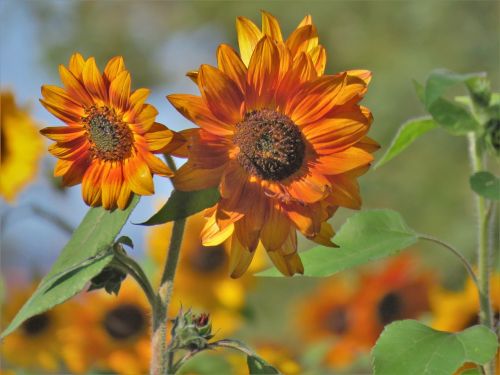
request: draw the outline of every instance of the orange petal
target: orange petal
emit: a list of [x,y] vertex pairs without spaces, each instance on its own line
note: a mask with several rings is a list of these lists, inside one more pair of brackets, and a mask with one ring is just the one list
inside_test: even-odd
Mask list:
[[[217,53],[217,60],[219,69],[225,73],[232,80],[237,83],[242,92],[246,92],[246,83],[247,69],[245,65],[237,54],[231,46],[225,44],[221,44],[218,48]],[[197,76],[196,81],[197,83]]]
[[106,166],[103,170],[102,181],[102,204],[105,209],[112,209],[116,207],[118,199],[120,194],[123,181],[122,162],[105,162]]
[[117,57],[112,58],[107,64],[104,70],[104,76],[107,80],[110,84],[121,72],[125,70],[125,66],[124,62],[123,57],[119,56],[115,56]]
[[58,106],[55,106],[40,98],[40,103],[51,113],[58,118],[69,125],[74,125],[80,123],[81,117],[76,115],[73,111],[68,110],[67,108],[63,108]]
[[316,202],[325,197],[329,185],[329,181],[321,175],[316,173],[312,168],[303,175],[292,178],[290,182],[283,183],[287,188],[291,196],[301,202],[311,203]]
[[193,167],[205,169],[214,169],[226,164],[229,159],[229,150],[231,146],[231,141],[226,138],[218,136],[201,129],[192,135],[189,150],[189,159]]
[[345,72],[350,76],[354,76],[359,78],[363,80],[367,86],[370,82],[372,77],[372,75],[371,71],[365,70],[349,70]]
[[57,159],[57,161],[54,168],[54,177],[59,177],[63,175],[67,172],[74,162],[70,160]]
[[82,195],[83,199],[88,205],[93,206],[98,206],[101,202],[101,176],[103,165],[101,162],[95,161],[89,167],[86,171],[83,177],[82,184]]
[[215,118],[201,98],[193,95],[183,94],[177,94],[173,95],[169,95],[167,98],[174,107],[184,116],[202,128],[214,134],[223,136],[228,135],[232,135],[234,132],[234,125],[229,125],[222,122]]
[[124,112],[128,109],[129,105],[129,101],[131,86],[131,79],[129,71],[124,70],[119,73],[111,82],[109,88],[109,95],[110,101],[114,108],[119,111]]
[[186,72],[186,76],[192,80],[195,84],[198,84],[198,71],[194,70],[193,70]]
[[126,113],[124,117],[124,121],[129,122],[134,122],[134,117],[142,110],[146,100],[149,95],[150,91],[149,89],[141,88],[136,90],[131,94],[129,99],[130,105],[130,110]]
[[316,27],[313,25],[306,25],[301,27],[300,27],[293,31],[286,41],[286,46],[290,49],[292,56],[296,56],[299,52],[309,52],[318,46],[318,41],[319,41]]
[[93,100],[80,81],[67,69],[62,65],[59,66],[59,71],[63,84],[65,85],[68,96],[74,101],[80,104],[84,107],[89,107],[93,104]]
[[69,70],[76,78],[80,79],[82,78],[82,74],[85,63],[85,61],[83,57],[80,53],[74,53],[71,57],[69,63],[69,67],[68,65]]
[[313,208],[299,204],[294,202],[286,203],[286,208],[284,211],[290,220],[294,223],[298,230],[306,236],[309,237],[315,236],[319,232],[321,223],[316,221],[313,215]]
[[224,73],[218,69],[208,65],[201,65],[198,79],[199,85],[199,89],[206,104],[214,116],[226,124],[235,125],[241,118],[241,111],[243,100],[243,95],[237,84],[233,81]]
[[121,210],[125,209],[128,205],[130,201],[131,195],[131,191],[128,185],[129,184],[123,183],[121,187],[120,193],[118,198],[117,205]]
[[290,221],[282,212],[280,205],[275,203],[268,210],[265,222],[262,228],[260,236],[264,248],[268,251],[274,251],[280,249],[283,244],[288,237],[290,230],[292,230]]
[[224,166],[214,169],[206,169],[194,168],[188,161],[176,172],[173,181],[175,188],[182,191],[194,191],[214,187],[219,184],[224,170]]
[[144,104],[141,109],[139,113],[135,117],[134,122],[131,124],[134,128],[135,132],[142,135],[149,131],[155,122],[158,113],[157,109],[153,106],[149,104]]
[[[86,172],[89,167],[91,162],[91,158],[89,156],[87,152],[74,161],[70,161],[71,165],[68,170],[64,174],[62,180],[64,186],[72,186],[81,183]],[[64,160],[59,159],[56,167],[54,175],[56,175],[57,167],[59,164],[59,162],[63,162]]]
[[279,24],[277,20],[274,16],[269,13],[265,11],[261,11],[262,17],[262,33],[271,37],[273,41],[282,42],[283,40],[281,30]]
[[201,129],[184,129],[183,131],[177,132],[172,131],[173,137],[169,144],[156,152],[162,152],[162,153],[184,158],[187,158],[189,153],[188,148],[189,144],[189,140],[191,139],[193,134],[194,134]]
[[59,158],[67,160],[74,160],[78,158],[87,153],[89,148],[89,144],[86,138],[81,137],[71,141],[62,143],[59,142],[50,146],[48,150],[51,154]]
[[332,192],[327,199],[328,203],[335,206],[340,206],[352,209],[361,209],[361,198],[359,192],[359,187],[358,183],[354,177],[349,172],[347,173],[331,176],[330,180],[332,185]]
[[276,268],[285,276],[292,276],[296,273],[303,274],[304,270],[301,260],[298,254],[296,253],[289,255],[285,255],[278,251],[274,251],[272,252],[268,252],[268,254]]
[[246,248],[238,241],[237,237],[233,235],[231,239],[231,248],[229,264],[229,269],[231,273],[231,278],[238,278],[242,276],[246,271],[250,265],[254,255],[255,251],[251,252]]
[[311,25],[313,24],[312,20],[312,16],[310,15],[306,15],[302,20],[297,27],[298,28],[300,28],[307,25]]
[[85,135],[86,131],[82,128],[76,127],[60,126],[62,127],[51,127],[45,128],[40,130],[40,133],[50,139],[55,141],[66,142],[72,141],[80,137]]
[[334,175],[346,172],[351,170],[368,164],[373,161],[373,156],[369,153],[357,147],[350,147],[348,149],[328,155],[318,157],[317,162],[314,168],[320,173],[328,175]]
[[251,252],[255,252],[256,249],[259,242],[260,229],[256,229],[254,224],[247,216],[243,216],[242,218],[235,223],[235,234],[239,241],[245,248]]
[[228,226],[221,230],[217,224],[215,218],[215,214],[208,219],[201,233],[202,240],[203,246],[215,246],[219,245],[228,239],[232,234],[234,230],[234,224],[228,225]]
[[74,122],[78,122],[84,114],[84,110],[82,105],[69,96],[65,90],[56,86],[48,85],[43,85],[41,89],[42,96],[44,97],[42,104],[48,104],[52,107],[56,108],[60,111],[67,114],[67,117],[71,118]]
[[379,148],[380,150],[380,145],[375,141],[369,137],[365,135],[356,145],[356,147],[360,148],[370,153],[376,152]]
[[136,155],[130,158],[125,160],[124,163],[123,174],[125,183],[129,185],[130,189],[134,192],[140,195],[150,195],[154,193],[154,189],[152,176],[149,168],[147,164],[140,155]]
[[331,247],[338,247],[331,240],[331,239],[335,234],[335,233],[331,225],[327,222],[322,222],[320,232],[314,237],[309,239],[315,242],[324,246]]
[[151,171],[155,174],[166,177],[172,177],[174,174],[170,168],[160,159],[152,154],[148,152],[146,152],[142,154],[143,159],[145,160]]
[[279,51],[274,42],[267,36],[260,40],[256,46],[255,50],[249,63],[248,74],[248,88],[245,102],[247,110],[257,109],[272,106],[275,89],[278,84],[278,77],[280,69]]
[[248,66],[255,47],[258,42],[262,37],[262,33],[259,29],[253,22],[248,19],[244,17],[238,17],[236,23],[236,28],[238,36],[238,41],[240,52],[241,58],[245,65]]
[[85,87],[90,95],[96,100],[107,101],[108,96],[107,93],[107,89],[101,74],[96,64],[95,59],[91,56],[85,63],[82,73],[82,77]]
[[314,65],[318,75],[319,76],[323,75],[326,67],[326,51],[324,47],[320,45],[318,45],[308,52]]
[[144,134],[144,138],[148,145],[148,149],[153,152],[159,152],[169,144],[172,140],[174,136],[174,132],[173,132],[165,126],[159,123],[153,123],[153,124],[146,134]]

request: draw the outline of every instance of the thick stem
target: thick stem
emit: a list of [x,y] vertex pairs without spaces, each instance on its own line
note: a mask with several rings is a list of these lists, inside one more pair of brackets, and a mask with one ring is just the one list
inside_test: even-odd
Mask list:
[[173,292],[173,284],[177,266],[185,224],[185,219],[174,221],[171,240],[163,273],[160,286],[156,298],[156,302],[153,311],[152,363],[151,372],[154,375],[165,375],[171,373],[171,362],[167,348],[167,327],[168,315],[167,317],[169,303]]

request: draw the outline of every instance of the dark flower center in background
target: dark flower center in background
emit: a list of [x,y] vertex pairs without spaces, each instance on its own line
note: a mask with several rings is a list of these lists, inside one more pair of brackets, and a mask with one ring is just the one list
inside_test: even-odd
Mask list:
[[323,322],[325,329],[333,333],[338,335],[342,334],[346,332],[348,328],[348,318],[347,311],[342,307],[337,307],[329,312],[325,317]]
[[115,339],[122,340],[127,339],[140,333],[146,325],[146,318],[142,310],[138,307],[132,304],[125,304],[110,310],[106,315],[103,324],[108,334]]
[[275,111],[266,109],[247,112],[243,120],[236,125],[236,131],[233,141],[240,149],[237,159],[243,168],[249,173],[265,180],[279,181],[288,177],[301,168],[305,153],[305,144],[298,128],[289,117]]
[[106,107],[98,107],[93,106],[87,110],[87,116],[83,118],[83,123],[88,133],[88,138],[91,144],[90,149],[92,156],[104,160],[113,161],[122,160],[130,156],[133,143],[133,135],[127,124],[118,119],[114,111]]
[[377,311],[379,320],[383,325],[385,325],[394,321],[402,318],[403,302],[399,294],[395,292],[392,292],[385,295],[379,302]]
[[196,252],[190,255],[190,263],[194,270],[203,273],[210,273],[218,270],[222,266],[224,265],[227,259],[227,256],[225,251],[223,245],[221,245],[210,247],[205,247],[200,244],[200,245]]
[[41,313],[43,314],[36,315],[30,318],[23,323],[21,327],[24,333],[28,336],[35,336],[40,334],[44,332],[50,325],[51,319],[47,313]]

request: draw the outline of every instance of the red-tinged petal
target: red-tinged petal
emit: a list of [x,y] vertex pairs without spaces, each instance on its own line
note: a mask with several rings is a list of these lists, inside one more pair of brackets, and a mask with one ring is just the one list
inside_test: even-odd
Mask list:
[[315,67],[318,76],[322,76],[324,73],[326,66],[326,50],[323,46],[319,45],[314,48],[308,53]]
[[199,131],[192,135],[189,151],[189,159],[191,164],[196,168],[209,169],[217,168],[226,164],[229,160],[229,150],[231,146],[231,141],[226,138],[217,136],[202,129]]
[[102,204],[105,209],[112,209],[116,207],[118,199],[120,194],[123,181],[122,162],[105,162],[106,166],[103,170],[102,181]]
[[268,210],[266,218],[260,236],[260,238],[264,247],[267,251],[274,251],[280,249],[287,238],[288,238],[290,230],[294,230],[291,226],[289,219],[283,213],[280,204],[274,203]]
[[193,95],[183,94],[177,94],[173,95],[169,95],[167,98],[174,107],[185,117],[207,131],[217,135],[223,136],[232,135],[234,132],[234,124],[230,125],[222,122],[215,117],[204,102],[202,98]]
[[69,169],[72,165],[74,161],[68,160],[58,159],[55,165],[54,170],[54,177],[59,177],[64,175]]
[[128,109],[129,105],[129,101],[131,86],[131,79],[129,71],[121,71],[117,76],[110,84],[109,89],[109,99],[112,106],[117,110],[123,113]]
[[346,80],[346,75],[337,75],[335,76],[322,76],[315,80],[305,83],[293,99],[287,103],[286,112],[297,125],[305,125],[317,121],[325,116],[336,104],[344,88]]
[[[236,82],[242,92],[246,92],[246,86],[247,68],[233,48],[225,44],[223,44],[218,47],[217,54],[217,60],[219,69],[223,72],[232,80]],[[197,83],[197,76],[196,81]]]
[[328,155],[318,157],[317,161],[314,167],[317,172],[327,175],[334,175],[346,172],[373,162],[373,156],[369,153],[357,147],[351,147],[346,150]]
[[284,211],[288,217],[295,225],[299,231],[303,234],[308,237],[313,237],[319,232],[320,228],[321,222],[315,219],[313,209],[314,211],[315,207],[309,207],[301,205],[295,202],[290,202],[285,205],[286,206]]
[[336,105],[339,106],[343,105],[347,103],[352,103],[352,100],[358,99],[358,101],[362,99],[368,88],[366,82],[362,79],[358,77],[354,76],[347,75],[346,83],[344,88],[336,99]]
[[186,76],[192,80],[197,86],[198,84],[198,71],[196,70],[191,70],[186,73]]
[[286,186],[289,193],[292,197],[299,201],[309,203],[317,202],[325,197],[329,187],[329,181],[321,175],[315,172],[314,169],[310,169],[302,175],[291,178],[289,182],[282,183]]
[[252,252],[239,242],[236,236],[233,235],[231,239],[231,248],[229,264],[229,268],[232,278],[238,278],[242,276],[246,271],[250,265],[254,255],[255,251]]
[[101,100],[106,103],[108,97],[107,90],[102,76],[96,64],[95,59],[92,57],[86,61],[82,72],[82,76],[83,82],[88,93],[92,96],[94,100]]
[[255,50],[249,63],[248,74],[248,86],[245,101],[247,111],[250,110],[268,107],[273,104],[273,100],[276,87],[278,84],[278,80],[280,68],[279,51],[275,44],[270,38],[266,36],[260,40],[256,46]]
[[73,101],[79,103],[84,107],[89,107],[93,104],[93,100],[82,84],[72,73],[61,64],[59,67],[59,72],[63,83],[66,88],[67,94]]
[[260,232],[260,228],[256,230],[254,223],[245,215],[239,220],[235,224],[235,235],[238,239],[238,240],[245,248],[251,252],[255,252],[259,242]]
[[195,168],[187,161],[176,173],[173,179],[173,183],[176,189],[183,191],[194,191],[214,187],[219,184],[224,170],[224,166],[214,169],[203,169]]
[[83,177],[82,184],[82,196],[84,200],[88,205],[93,206],[98,206],[101,202],[101,177],[103,166],[104,165],[100,162],[96,162],[98,161],[92,163],[86,171]]
[[40,133],[50,139],[59,142],[69,142],[79,138],[80,137],[84,136],[86,132],[84,128],[74,127],[63,126],[59,127],[51,127],[45,128],[40,130]]
[[77,124],[79,124],[81,120],[81,116],[76,115],[74,112],[58,106],[55,106],[49,103],[42,99],[40,99],[40,103],[52,114],[64,122],[71,126]]
[[152,154],[148,152],[146,152],[142,154],[142,156],[153,173],[161,176],[168,177],[172,177],[174,174],[170,168],[160,159]]
[[174,132],[169,129],[165,126],[159,123],[153,123],[153,124],[146,134],[144,134],[144,138],[147,142],[148,148],[151,152],[159,152],[167,146],[171,142],[174,137]]
[[70,97],[65,89],[52,85],[43,85],[41,88],[41,93],[44,98],[43,100],[53,106],[61,108],[71,112],[78,116],[82,116],[84,112],[82,104],[78,102],[76,98]]
[[173,137],[169,144],[163,148],[154,152],[160,152],[166,154],[183,158],[187,158],[189,154],[189,148],[188,150],[189,141],[192,137],[194,133],[195,134],[201,129],[185,129],[179,132],[173,132]]
[[309,239],[321,245],[329,247],[338,247],[331,240],[335,233],[332,226],[327,222],[322,222],[320,232],[314,237]]
[[212,215],[207,221],[201,233],[202,240],[203,246],[216,246],[222,243],[228,239],[233,233],[234,229],[234,225],[232,224],[223,229],[220,229],[215,220],[215,215]]
[[280,62],[278,77],[278,81],[280,82],[286,74],[291,68],[292,66],[293,60],[290,54],[290,52],[283,43],[279,43],[281,44],[277,44],[277,46],[279,54],[279,64]]
[[262,33],[271,37],[273,41],[282,42],[283,40],[281,30],[279,24],[277,20],[274,16],[269,13],[265,11],[261,11],[262,17]]
[[124,179],[125,183],[129,185],[130,189],[135,193],[142,195],[150,195],[154,193],[154,189],[152,176],[147,164],[139,154],[135,156],[125,160],[123,169]]
[[229,198],[237,194],[242,189],[243,185],[247,179],[247,175],[238,162],[234,161],[227,165],[225,172],[220,183],[220,192],[222,198]]
[[133,122],[136,115],[142,110],[146,100],[149,95],[150,91],[149,89],[141,88],[136,90],[131,94],[129,99],[130,105],[130,109],[124,116],[123,120],[129,122]]
[[356,145],[356,147],[360,148],[370,153],[376,152],[376,151],[380,149],[380,145],[375,141],[369,137],[365,135]]
[[200,92],[206,104],[214,116],[221,121],[227,124],[234,125],[240,121],[243,101],[243,95],[237,84],[224,73],[218,69],[208,65],[201,65],[198,80]]
[[286,46],[290,49],[292,56],[296,56],[299,52],[309,52],[318,46],[318,41],[319,41],[316,27],[313,25],[305,25],[293,31],[289,37],[286,42]]
[[125,209],[128,205],[130,201],[131,195],[132,193],[128,185],[129,184],[123,183],[121,187],[120,193],[118,198],[117,205],[121,210]]
[[372,75],[371,71],[365,70],[349,70],[345,72],[350,76],[354,76],[359,78],[364,81],[367,86],[371,81]]
[[88,152],[89,146],[88,141],[84,138],[80,138],[69,142],[65,142],[64,144],[58,143],[51,145],[48,150],[51,154],[61,159],[70,160],[74,160],[78,158],[83,154]]
[[341,151],[350,147],[363,138],[369,129],[369,123],[367,119],[363,114],[359,108],[354,108],[352,112],[339,113],[335,118],[325,118],[316,123],[303,127],[303,134],[310,144],[311,143],[316,153],[323,155]]
[[82,79],[82,75],[84,64],[85,66],[85,61],[83,57],[80,53],[74,53],[71,57],[69,62],[69,66],[68,67],[70,72],[77,78],[81,80]]
[[107,64],[104,70],[104,76],[107,80],[109,84],[110,83],[121,73],[125,70],[125,66],[124,62],[123,57],[119,56],[115,56],[117,57],[112,58]]
[[[69,169],[65,173],[62,178],[62,182],[64,186],[73,186],[81,183],[85,174],[91,163],[91,159],[88,153],[85,153],[75,160],[70,163],[72,163]],[[58,160],[59,162],[64,160]]]
[[156,116],[157,118],[158,113],[157,109],[153,106],[149,104],[144,104],[141,111],[135,116],[134,123],[130,124],[134,127],[135,132],[142,135],[150,131],[151,128],[155,122]]
[[258,42],[262,37],[262,33],[259,29],[253,22],[248,19],[244,17],[238,17],[236,23],[236,28],[238,36],[238,42],[241,56],[242,60],[246,66],[248,66],[255,47]]
[[359,192],[359,186],[357,180],[349,173],[340,174],[329,177],[332,185],[332,192],[326,201],[330,204],[336,206],[340,206],[352,209],[361,209],[361,198]]

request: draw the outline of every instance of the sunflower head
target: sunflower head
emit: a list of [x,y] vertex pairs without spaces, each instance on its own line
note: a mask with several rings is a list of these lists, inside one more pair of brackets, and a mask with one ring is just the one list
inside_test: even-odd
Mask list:
[[44,128],[41,133],[57,143],[48,148],[50,152],[59,159],[55,167],[54,176],[62,176],[63,185],[69,186],[82,183],[82,193],[84,201],[91,206],[102,206],[107,209],[118,207],[122,209],[126,207],[132,194],[149,195],[154,192],[152,176],[156,174],[163,176],[172,176],[172,172],[165,163],[153,154],[168,153],[181,146],[183,142],[182,136],[169,130],[165,126],[155,122],[157,111],[152,105],[145,103],[150,91],[143,88],[132,91],[130,73],[126,70],[122,56],[110,60],[101,74],[93,57],[85,60],[78,52],[71,57],[68,69],[61,65],[59,71],[64,87],[43,85],[41,102],[47,110],[64,122],[65,126]]
[[366,136],[372,120],[371,112],[358,104],[366,91],[371,75],[368,71],[356,70],[325,76],[326,51],[319,43],[316,28],[308,15],[285,41],[278,23],[271,14],[262,12],[262,30],[249,20],[241,17],[236,20],[240,53],[227,45],[221,45],[217,52],[218,67],[204,65],[187,75],[197,83],[201,96],[178,94],[167,96],[179,112],[199,127],[191,131],[186,155],[189,161],[177,172],[174,182],[177,189],[188,191],[218,186],[221,197],[219,202],[205,213],[209,219],[202,232],[203,245],[214,246],[231,239],[230,273],[234,277],[240,277],[247,269],[259,244],[263,246],[278,269],[286,276],[304,272],[297,250],[297,230],[314,242],[334,247],[330,240],[334,233],[327,221],[339,206],[358,209],[361,203],[357,178],[365,172],[373,159],[371,154],[379,146]]

